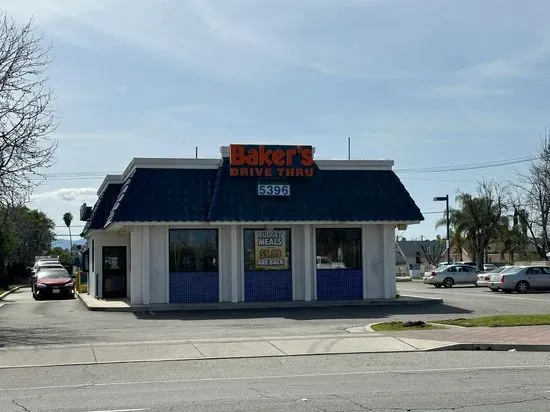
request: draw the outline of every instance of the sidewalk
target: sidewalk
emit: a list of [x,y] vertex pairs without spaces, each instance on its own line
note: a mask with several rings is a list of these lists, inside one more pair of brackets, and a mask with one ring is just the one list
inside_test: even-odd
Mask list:
[[275,357],[364,353],[405,352],[441,350],[453,343],[393,337],[373,333],[359,335],[327,335],[292,337],[194,340],[115,343],[98,343],[75,345],[45,345],[30,347],[0,348],[0,368],[98,364],[130,362],[142,362],[236,358]]
[[396,306],[415,305],[438,304],[443,303],[443,299],[437,298],[430,298],[414,296],[401,296],[396,299],[381,299],[361,300],[339,301],[314,301],[306,302],[302,301],[280,302],[250,302],[228,303],[194,304],[160,304],[138,305],[131,305],[128,300],[122,299],[98,299],[86,293],[77,293],[77,297],[88,310],[95,311],[126,312],[155,312],[189,310],[220,310],[282,308],[302,308],[325,307],[350,306]]
[[388,332],[384,332],[384,335],[402,338],[423,339],[429,339],[475,345],[501,345],[505,344],[512,345],[547,345],[550,352],[550,325],[543,325],[541,326],[494,327],[451,328],[447,329],[427,330],[419,330]]

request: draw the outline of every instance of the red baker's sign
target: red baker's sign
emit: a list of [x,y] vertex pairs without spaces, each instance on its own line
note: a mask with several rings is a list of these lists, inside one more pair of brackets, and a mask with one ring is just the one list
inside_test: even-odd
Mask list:
[[311,146],[300,146],[252,145],[232,144],[230,147],[230,176],[236,176],[259,177],[308,177],[314,175],[314,167],[313,150]]

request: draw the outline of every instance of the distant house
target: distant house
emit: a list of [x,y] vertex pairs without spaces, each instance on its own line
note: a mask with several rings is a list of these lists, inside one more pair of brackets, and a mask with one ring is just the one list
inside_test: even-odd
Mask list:
[[438,241],[434,240],[425,240],[421,241],[396,241],[396,266],[408,266],[412,264],[429,265],[429,264],[423,251],[422,252],[422,247],[427,248],[431,246],[435,247]]

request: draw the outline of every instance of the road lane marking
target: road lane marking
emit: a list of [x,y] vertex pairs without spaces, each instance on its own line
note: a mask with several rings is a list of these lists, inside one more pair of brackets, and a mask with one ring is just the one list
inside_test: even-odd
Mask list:
[[141,408],[139,409],[120,409],[106,410],[102,410],[86,411],[89,412],[135,412],[144,411],[147,409]]
[[347,376],[381,375],[386,374],[430,374],[439,372],[443,373],[462,372],[491,371],[496,371],[537,370],[550,369],[550,365],[511,365],[509,366],[460,367],[456,368],[446,368],[390,370],[344,372],[301,374],[275,375],[246,376],[236,377],[222,377],[186,379],[162,380],[123,382],[88,383],[65,385],[40,386],[32,387],[4,388],[0,388],[0,392],[10,392],[36,390],[69,389],[74,389],[98,387],[143,385],[182,383],[217,382],[230,381],[266,380],[275,379],[288,379],[321,378]]
[[[415,295],[418,297],[433,298],[433,295],[443,299],[457,295],[477,297],[483,298],[492,297],[496,298],[509,299],[530,301],[541,302],[541,303],[548,302],[543,298],[539,299],[527,298],[505,295],[501,295],[491,292],[491,294],[487,293],[488,294],[472,294],[456,292],[449,293],[447,296],[440,294],[435,293],[431,294],[429,292],[423,292],[431,295],[430,296],[422,295]],[[411,289],[400,289],[400,292],[417,292],[417,290]]]

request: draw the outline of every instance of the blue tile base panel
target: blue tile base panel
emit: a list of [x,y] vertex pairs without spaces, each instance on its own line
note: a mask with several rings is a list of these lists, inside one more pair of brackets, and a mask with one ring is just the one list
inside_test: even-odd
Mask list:
[[363,299],[363,273],[361,269],[319,269],[317,272],[317,300],[358,300]]
[[169,303],[212,303],[219,302],[219,272],[169,272]]
[[245,301],[263,302],[284,301],[292,301],[292,271],[250,271],[245,273]]

